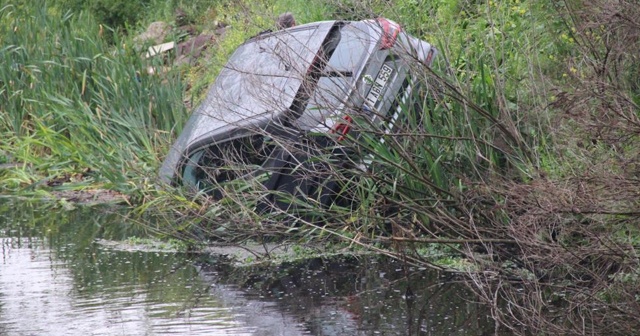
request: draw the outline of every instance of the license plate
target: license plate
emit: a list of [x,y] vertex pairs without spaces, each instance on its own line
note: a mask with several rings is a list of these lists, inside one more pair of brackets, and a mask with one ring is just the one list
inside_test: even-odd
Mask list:
[[370,107],[374,107],[378,101],[383,92],[385,87],[393,72],[393,69],[389,66],[385,64],[382,67],[377,77],[373,83],[371,88],[365,100],[366,104],[370,106]]

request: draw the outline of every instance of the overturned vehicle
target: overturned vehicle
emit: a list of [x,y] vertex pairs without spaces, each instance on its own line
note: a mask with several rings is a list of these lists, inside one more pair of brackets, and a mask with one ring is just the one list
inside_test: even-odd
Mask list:
[[261,34],[248,40],[237,49],[220,73],[205,99],[192,115],[167,156],[160,170],[160,177],[164,182],[187,187],[222,197],[228,184],[234,181],[254,181],[265,193],[257,207],[267,210],[271,208],[286,209],[291,206],[290,201],[280,199],[276,194],[285,193],[300,198],[312,198],[316,204],[327,206],[333,203],[340,192],[340,183],[331,177],[329,165],[349,165],[365,170],[370,157],[350,148],[358,134],[357,122],[365,121],[380,128],[380,134],[387,132],[410,110],[401,106],[415,90],[415,84],[410,75],[413,66],[430,66],[438,51],[429,44],[404,32],[396,22],[381,18],[374,20],[317,22]]

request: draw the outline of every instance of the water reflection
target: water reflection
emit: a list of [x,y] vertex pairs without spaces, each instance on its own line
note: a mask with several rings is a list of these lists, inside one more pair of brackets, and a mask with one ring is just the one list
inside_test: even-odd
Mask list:
[[433,272],[419,271],[395,261],[371,257],[367,258],[344,257],[337,260],[314,259],[302,265],[286,264],[276,268],[221,270],[212,263],[202,269],[204,276],[213,282],[238,284],[246,292],[245,296],[257,301],[274,303],[266,308],[283,312],[295,317],[312,335],[481,335],[492,332],[492,325],[483,307],[473,302],[473,297],[451,277],[443,277]]
[[115,208],[81,208],[70,212],[52,211],[43,205],[0,200],[0,335],[345,335],[480,335],[493,329],[485,313],[459,285],[434,273],[417,271],[390,261],[382,262],[374,258],[341,258],[328,261],[319,259],[299,265],[289,264],[268,268],[234,268],[212,256],[195,260],[181,254],[169,253],[113,250],[96,243],[98,238],[115,239],[146,235],[145,227],[134,224]]
[[[117,251],[109,250],[93,242],[100,233],[113,237],[128,234],[126,228],[104,228],[104,219],[115,220],[110,224],[117,226],[123,223],[121,214],[113,213],[95,216],[94,209],[73,213],[68,217],[64,214],[46,214],[31,208],[24,212],[4,213],[4,226],[0,241],[1,248],[0,297],[0,335],[210,335],[212,331],[222,331],[235,335],[250,334],[246,327],[237,323],[231,307],[214,296],[200,296],[196,307],[194,297],[199,292],[205,292],[209,284],[203,282],[189,260],[179,254]],[[140,233],[139,228],[131,227],[130,232]]]

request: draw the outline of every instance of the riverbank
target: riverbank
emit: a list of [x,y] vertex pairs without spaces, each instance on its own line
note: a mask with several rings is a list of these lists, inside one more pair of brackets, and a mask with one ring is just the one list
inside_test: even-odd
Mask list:
[[[182,5],[179,17],[173,2],[150,1],[140,3],[153,4],[124,34],[96,21],[90,12],[65,13],[59,7],[31,8],[26,0],[1,9],[0,37],[6,46],[0,53],[5,68],[0,69],[0,132],[0,189],[3,194],[73,196],[93,189],[124,196],[141,217],[150,212],[163,219],[155,230],[187,242],[212,239],[226,243],[280,239],[295,245],[315,242],[356,246],[425,267],[433,266],[432,255],[465,257],[477,271],[467,278],[481,299],[494,306],[493,317],[516,333],[567,334],[599,333],[628,334],[639,320],[638,283],[638,181],[640,85],[637,80],[638,10],[632,2],[530,1],[507,0],[469,3],[451,0],[429,3],[401,0],[391,8],[385,1],[327,1],[223,4],[204,0]],[[343,187],[358,199],[357,205],[318,209],[310,199],[302,209],[318,221],[297,220],[292,226],[288,212],[263,216],[253,210],[260,192],[230,193],[221,200],[158,186],[156,176],[159,162],[231,52],[248,37],[272,26],[279,12],[292,11],[300,22],[339,18],[362,19],[383,15],[401,23],[409,32],[436,45],[442,56],[431,69],[416,69],[416,78],[432,91],[418,98],[427,114],[412,122],[422,126],[389,134],[384,148],[366,139],[358,145],[376,152],[379,171],[349,179],[336,170],[336,177],[347,181]],[[205,35],[225,26],[225,31],[197,62],[151,73],[147,69],[166,69],[166,58],[142,58],[147,45],[136,47],[132,37],[145,30],[152,21],[174,22],[180,19]],[[505,298],[513,309],[499,310],[495,297]],[[165,38],[180,41],[182,30],[174,30]],[[569,315],[556,307],[577,306]]]

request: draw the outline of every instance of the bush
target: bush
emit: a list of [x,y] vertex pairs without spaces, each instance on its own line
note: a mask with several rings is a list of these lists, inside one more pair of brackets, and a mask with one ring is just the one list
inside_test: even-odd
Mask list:
[[62,11],[68,10],[75,13],[85,10],[89,11],[95,18],[97,23],[116,29],[125,29],[130,26],[134,26],[139,20],[145,17],[145,13],[152,0],[94,0],[90,1],[82,0],[54,0],[54,5],[58,7]]

